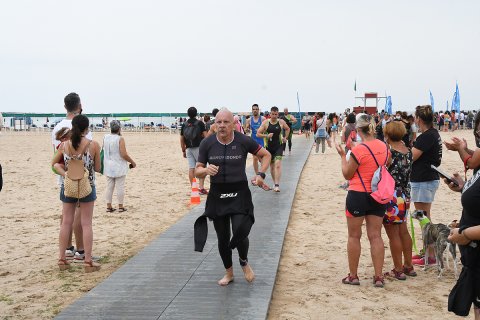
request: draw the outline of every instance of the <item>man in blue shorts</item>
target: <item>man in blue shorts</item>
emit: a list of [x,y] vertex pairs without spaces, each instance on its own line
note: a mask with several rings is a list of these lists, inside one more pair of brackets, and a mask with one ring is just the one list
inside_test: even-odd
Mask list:
[[[264,140],[263,138],[259,138],[256,136],[258,129],[261,125],[265,119],[264,117],[260,115],[259,107],[258,104],[253,104],[252,107],[252,115],[249,120],[247,120],[246,124],[247,130],[250,129],[251,131],[251,138],[261,146],[263,147],[264,145]],[[259,161],[257,156],[253,154],[253,163],[254,173],[258,172],[258,163]],[[251,179],[251,183],[255,186],[256,176]]]

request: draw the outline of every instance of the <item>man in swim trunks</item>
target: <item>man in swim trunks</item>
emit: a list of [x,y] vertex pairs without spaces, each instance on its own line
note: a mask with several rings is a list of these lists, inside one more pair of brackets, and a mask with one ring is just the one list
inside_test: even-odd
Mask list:
[[257,131],[257,137],[264,138],[265,148],[270,152],[272,164],[271,167],[271,174],[275,185],[274,190],[276,192],[280,192],[279,185],[281,174],[281,163],[283,151],[282,143],[286,143],[287,139],[282,134],[282,129],[285,130],[285,136],[289,136],[290,132],[290,128],[285,121],[279,118],[279,113],[278,109],[275,105],[271,110],[270,114],[271,118],[264,121]]
[[[200,145],[199,156],[196,166],[195,175],[199,178],[204,178],[209,174],[211,179],[211,187],[208,195],[204,214],[195,221],[195,251],[203,251],[208,233],[207,218],[212,219],[217,235],[219,252],[226,271],[225,276],[217,282],[224,287],[234,280],[232,262],[232,249],[238,248],[239,261],[247,281],[252,282],[255,277],[254,273],[248,262],[249,241],[248,236],[254,221],[252,198],[245,170],[248,153],[256,155],[262,163],[261,168],[256,177],[256,184],[261,187],[271,159],[270,154],[250,137],[234,130],[234,116],[228,109],[222,109],[216,116],[217,133],[203,140]],[[234,232],[231,238],[231,228]]]
[[[287,138],[289,150],[289,155],[291,154],[292,140],[293,132],[292,127],[297,121],[295,117],[288,112],[288,108],[284,108],[284,115],[280,118],[284,121],[285,121],[289,128],[289,134],[285,133],[285,137]],[[283,155],[285,155],[286,143],[283,143]]]
[[[263,147],[264,145],[264,140],[263,138],[259,138],[256,136],[258,128],[259,128],[265,119],[264,117],[260,115],[259,107],[258,104],[254,104],[253,106],[252,104],[252,116],[248,119],[246,123],[247,131],[250,130],[251,132],[251,138],[261,146]],[[254,154],[253,157],[253,164],[254,172],[257,173],[258,171],[258,159]],[[251,183],[255,185],[256,177],[255,177],[251,179]]]

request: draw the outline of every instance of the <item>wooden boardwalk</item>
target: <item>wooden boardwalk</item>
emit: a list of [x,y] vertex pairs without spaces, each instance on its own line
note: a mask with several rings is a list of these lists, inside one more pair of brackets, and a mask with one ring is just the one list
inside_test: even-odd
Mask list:
[[[249,261],[256,275],[256,280],[251,284],[246,282],[239,264],[236,249],[233,256],[235,275],[235,282],[226,287],[217,286],[217,280],[223,276],[224,270],[217,248],[217,242],[213,224],[209,221],[209,235],[203,253],[194,252],[193,227],[195,219],[203,213],[204,203],[196,207],[100,284],[61,312],[55,319],[266,319],[277,272],[285,234],[296,189],[300,175],[310,151],[312,140],[300,137],[294,140],[293,155],[284,157],[280,193],[268,192],[252,186],[252,194],[255,207],[255,222],[250,235]],[[267,177],[267,181],[271,186],[272,180]]]

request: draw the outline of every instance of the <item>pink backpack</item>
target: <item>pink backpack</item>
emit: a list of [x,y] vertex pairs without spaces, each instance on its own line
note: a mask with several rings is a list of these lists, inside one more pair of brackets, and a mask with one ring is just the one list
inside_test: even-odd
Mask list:
[[[381,204],[386,204],[390,202],[393,198],[395,186],[395,181],[391,175],[387,170],[386,165],[388,158],[388,146],[386,146],[387,150],[387,154],[385,162],[383,165],[379,165],[372,151],[366,144],[362,143],[369,151],[378,167],[374,174],[372,178],[371,185],[372,192],[370,195],[375,201]],[[358,170],[357,172],[366,192],[367,190]]]

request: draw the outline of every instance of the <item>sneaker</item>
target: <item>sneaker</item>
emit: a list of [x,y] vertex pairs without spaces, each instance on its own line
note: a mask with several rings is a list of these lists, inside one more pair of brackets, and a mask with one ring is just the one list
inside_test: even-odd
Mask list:
[[[418,259],[412,259],[412,264],[421,266],[425,265],[425,257]],[[436,264],[436,259],[434,258],[429,257],[428,260],[428,265],[432,265]]]
[[[85,259],[85,254],[80,254],[79,252],[75,252],[74,258],[74,262],[78,262],[83,263]],[[96,256],[92,256],[92,261],[98,261],[103,257]]]
[[208,195],[208,191],[206,189],[202,188],[203,189],[199,189],[199,194],[202,195]]
[[68,250],[67,248],[65,252],[66,258],[67,259],[69,260],[74,259],[75,249],[69,248]]
[[422,248],[419,253],[419,254],[414,255],[413,254],[412,259],[420,259],[424,257],[424,251]]

